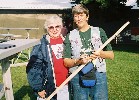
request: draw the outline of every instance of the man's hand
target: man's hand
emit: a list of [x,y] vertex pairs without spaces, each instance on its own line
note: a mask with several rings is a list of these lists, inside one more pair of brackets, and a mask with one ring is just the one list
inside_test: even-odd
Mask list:
[[38,94],[39,96],[44,99],[46,94],[45,90],[44,90],[40,92],[38,92]]
[[90,60],[90,58],[88,54],[82,54],[79,59],[80,64],[87,64]]
[[89,59],[90,58],[92,60],[93,60],[100,57],[100,53],[94,52],[90,55]]

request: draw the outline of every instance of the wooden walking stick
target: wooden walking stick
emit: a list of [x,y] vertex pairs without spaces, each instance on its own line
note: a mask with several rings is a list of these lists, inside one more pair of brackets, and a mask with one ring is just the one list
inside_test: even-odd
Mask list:
[[[78,69],[71,74],[58,88],[47,98],[46,99],[46,100],[50,100],[62,87],[76,75],[85,65],[80,65],[82,66],[78,67]],[[125,23],[118,31],[105,42],[96,52],[98,53],[109,43],[123,30],[130,22],[129,21]],[[95,60],[92,61],[95,62]]]

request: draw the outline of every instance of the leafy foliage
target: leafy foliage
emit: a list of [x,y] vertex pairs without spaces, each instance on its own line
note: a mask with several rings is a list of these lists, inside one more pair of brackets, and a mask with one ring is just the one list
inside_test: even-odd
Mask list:
[[87,4],[93,1],[94,2],[95,2],[99,3],[101,8],[109,7],[109,6],[114,4],[115,6],[115,4],[120,5],[120,2],[124,3],[128,0],[75,0],[79,2],[76,3],[80,3]]

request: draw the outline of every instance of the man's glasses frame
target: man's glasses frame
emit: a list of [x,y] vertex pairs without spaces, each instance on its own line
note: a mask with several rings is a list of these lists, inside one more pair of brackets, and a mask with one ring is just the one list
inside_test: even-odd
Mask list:
[[54,26],[49,26],[48,29],[52,31],[55,29],[58,30],[61,28],[61,25],[58,25]]

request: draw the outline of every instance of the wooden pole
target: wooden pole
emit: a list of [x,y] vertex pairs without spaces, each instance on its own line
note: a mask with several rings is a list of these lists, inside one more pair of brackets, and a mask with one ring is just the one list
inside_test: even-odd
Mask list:
[[[50,100],[62,87],[76,75],[85,65],[82,65],[68,77],[56,90],[47,98],[46,99],[46,100]],[[98,53],[109,43],[123,30],[130,22],[129,21],[125,23],[118,31],[105,42],[96,52]],[[94,62],[94,61],[93,60],[93,62]]]

